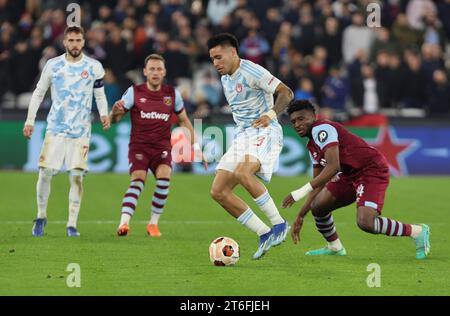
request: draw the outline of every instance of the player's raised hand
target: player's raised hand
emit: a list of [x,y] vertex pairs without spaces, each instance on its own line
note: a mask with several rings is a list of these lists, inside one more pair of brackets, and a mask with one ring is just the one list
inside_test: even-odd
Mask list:
[[289,193],[289,195],[285,197],[285,198],[282,203],[282,208],[284,208],[291,207],[295,202],[295,201],[291,193]]
[[299,215],[296,219],[291,230],[291,236],[294,243],[295,244],[297,244],[300,240],[300,231],[302,227],[303,223],[303,217],[302,217]]
[[33,133],[34,129],[35,128],[31,125],[25,125],[23,129],[23,133],[24,137],[27,137],[25,138],[30,139]]
[[111,127],[111,123],[110,118],[109,116],[101,116],[101,120],[103,128],[103,130],[106,130],[110,128]]
[[125,106],[124,108],[125,102],[123,100],[119,100],[115,102],[112,108],[112,114],[115,115],[120,114],[124,114],[125,112]]
[[267,115],[262,115],[261,117],[256,120],[252,123],[252,127],[256,128],[263,127],[268,127],[270,123],[273,120]]

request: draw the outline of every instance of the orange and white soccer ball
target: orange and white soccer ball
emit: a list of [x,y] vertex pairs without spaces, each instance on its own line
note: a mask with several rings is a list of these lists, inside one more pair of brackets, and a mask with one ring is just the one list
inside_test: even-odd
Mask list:
[[227,266],[236,264],[240,257],[240,251],[239,246],[237,242],[231,238],[227,237],[218,237],[212,241],[210,245],[209,250],[210,259],[213,264],[217,266]]

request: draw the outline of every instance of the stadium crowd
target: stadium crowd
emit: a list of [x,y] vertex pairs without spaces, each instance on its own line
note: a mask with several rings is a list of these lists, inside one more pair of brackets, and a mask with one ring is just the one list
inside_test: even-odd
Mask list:
[[106,70],[105,87],[110,106],[131,83],[143,82],[142,67],[144,57],[151,53],[160,53],[166,60],[168,82],[177,86],[182,94],[188,113],[198,118],[213,118],[216,113],[230,113],[223,95],[219,77],[209,59],[206,42],[214,33],[230,32],[239,39],[241,56],[267,68],[294,91],[296,99],[307,98],[320,105],[322,116],[342,120],[361,114],[372,114],[388,111],[395,113],[419,113],[418,115],[441,116],[450,114],[450,0],[437,1],[425,0],[386,0],[381,7],[381,27],[370,28],[366,25],[367,5],[377,1],[361,0],[208,0],[94,0],[88,1],[60,0],[0,0],[0,92],[1,108],[27,108],[31,93],[47,60],[62,53],[61,41],[66,24],[66,6],[73,1],[79,3],[82,9],[81,22],[86,31],[85,53],[101,61]]

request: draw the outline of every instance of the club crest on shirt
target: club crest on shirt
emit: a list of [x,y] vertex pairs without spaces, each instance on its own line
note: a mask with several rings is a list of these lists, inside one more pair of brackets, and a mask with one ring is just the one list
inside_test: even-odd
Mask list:
[[172,104],[172,98],[169,96],[164,96],[163,99],[164,104],[167,106],[171,106]]
[[328,137],[328,135],[326,131],[325,130],[321,130],[318,134],[318,140],[322,143],[326,141]]
[[243,87],[241,83],[237,83],[235,87],[235,89],[237,93],[241,93],[243,91]]
[[87,71],[85,69],[83,72],[82,70],[81,76],[83,79],[87,79],[89,75]]

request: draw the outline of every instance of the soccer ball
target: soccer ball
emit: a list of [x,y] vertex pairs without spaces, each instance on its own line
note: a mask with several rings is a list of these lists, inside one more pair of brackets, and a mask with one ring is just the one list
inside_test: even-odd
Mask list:
[[240,255],[239,245],[236,241],[231,238],[227,237],[218,237],[212,241],[210,245],[209,250],[210,259],[213,264],[217,266],[225,266],[232,265],[236,264],[239,259]]

